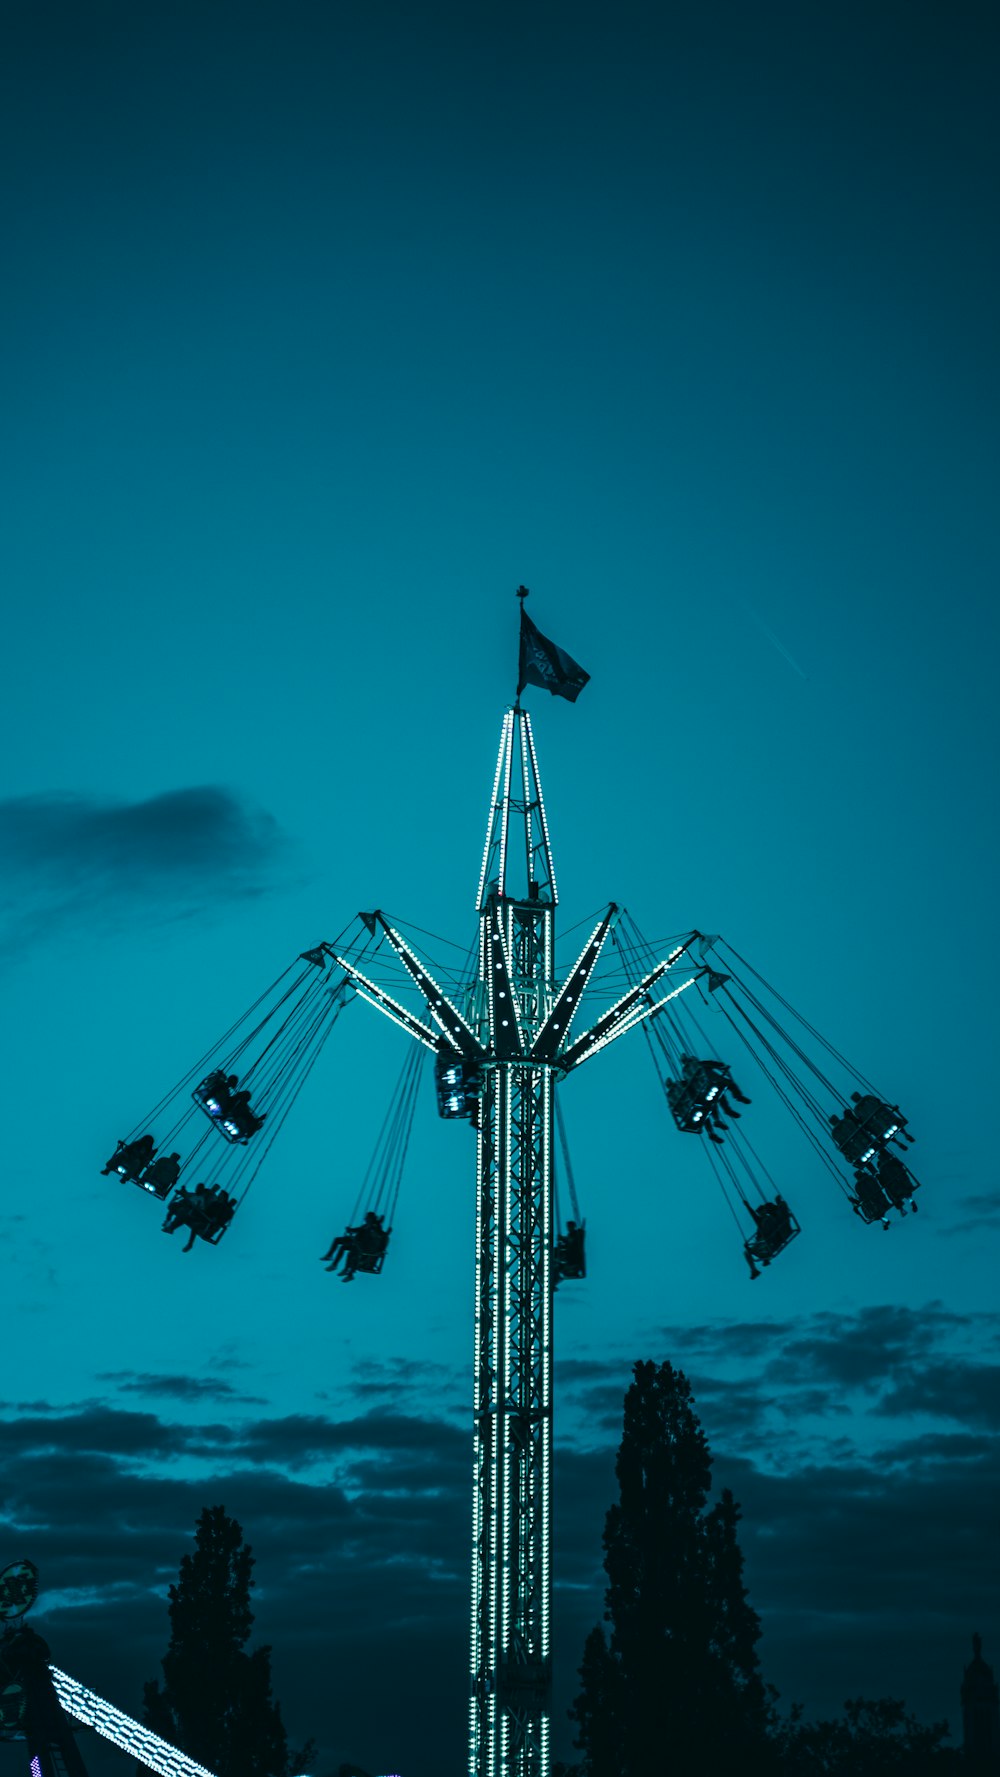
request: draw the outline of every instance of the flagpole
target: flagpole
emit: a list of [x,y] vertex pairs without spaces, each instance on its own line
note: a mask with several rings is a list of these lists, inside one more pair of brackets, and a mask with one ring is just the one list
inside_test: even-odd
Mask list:
[[[518,680],[520,680],[521,636],[523,629],[524,601],[529,595],[529,589],[521,583],[516,590],[516,596],[520,602]],[[520,712],[520,688],[516,692],[514,709],[515,713]]]

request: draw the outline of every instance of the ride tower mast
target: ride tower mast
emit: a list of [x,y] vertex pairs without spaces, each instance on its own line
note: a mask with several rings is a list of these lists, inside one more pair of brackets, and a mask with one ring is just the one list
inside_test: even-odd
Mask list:
[[[477,896],[479,928],[477,973],[459,1007],[379,910],[361,916],[372,933],[380,928],[426,1003],[429,1022],[422,1020],[338,953],[335,959],[358,994],[436,1053],[440,1081],[456,1081],[455,1108],[444,1115],[471,1115],[477,1131],[473,1498],[468,1777],[548,1777],[550,1767],[553,1220],[554,1091],[568,1073],[619,1036],[657,1013],[694,983],[698,969],[658,999],[652,989],[687,952],[691,938],[656,963],[579,1037],[571,1039],[571,1024],[620,910],[611,902],[562,984],[556,982],[554,928],[557,887],[532,727],[519,691],[503,720]],[[555,661],[525,672],[523,606],[521,678],[573,698],[588,675],[541,637]],[[566,664],[580,676],[567,691]]]
[[550,1644],[552,1408],[552,1155],[554,1086],[551,1067],[532,1051],[553,1009],[556,881],[530,719],[518,701],[504,718],[479,885],[479,995],[492,1057],[483,1072],[478,1119],[473,1417],[474,1423],[473,1541],[470,1659],[470,1771],[476,1777],[540,1777],[549,1767],[551,1664]]

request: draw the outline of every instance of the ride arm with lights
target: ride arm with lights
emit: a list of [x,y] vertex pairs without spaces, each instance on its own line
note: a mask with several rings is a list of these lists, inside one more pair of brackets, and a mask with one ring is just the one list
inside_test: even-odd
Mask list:
[[658,999],[652,999],[651,990],[687,951],[693,941],[694,936],[679,946],[651,970],[575,1042],[555,1056],[556,1065],[564,1075],[628,1031],[659,1014],[667,1004],[693,985],[696,977],[695,973],[670,992]]

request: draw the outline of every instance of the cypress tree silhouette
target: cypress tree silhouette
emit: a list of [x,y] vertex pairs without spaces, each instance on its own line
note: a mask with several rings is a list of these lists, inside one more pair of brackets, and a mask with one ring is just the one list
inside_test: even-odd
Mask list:
[[730,1492],[708,1511],[712,1459],[685,1376],[669,1364],[639,1363],[625,1398],[624,1427],[616,1467],[621,1499],[607,1513],[604,1541],[607,1585],[605,1617],[611,1624],[610,1647],[598,1627],[588,1639],[580,1674],[583,1688],[570,1714],[577,1722],[584,1777],[647,1777],[651,1770],[668,1769],[673,1777],[713,1777],[717,1771],[755,1777],[774,1768],[769,1733],[773,1710],[759,1673],[756,1645],[761,1629],[742,1582],[743,1562],[736,1535],[740,1514]]
[[219,1777],[291,1777],[305,1769],[313,1751],[312,1743],[290,1755],[279,1706],[272,1697],[270,1647],[245,1651],[254,1620],[250,1602],[254,1560],[239,1523],[220,1506],[203,1509],[196,1528],[194,1553],[183,1556],[178,1583],[169,1587],[171,1640],[162,1662],[164,1682],[153,1680],[144,1686],[145,1724]]

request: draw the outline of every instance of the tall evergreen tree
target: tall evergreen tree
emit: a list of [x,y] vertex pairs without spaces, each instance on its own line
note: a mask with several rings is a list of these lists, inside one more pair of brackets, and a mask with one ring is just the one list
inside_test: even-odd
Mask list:
[[246,1651],[253,1623],[250,1595],[254,1560],[239,1524],[219,1506],[203,1510],[196,1529],[194,1553],[183,1556],[178,1583],[169,1587],[171,1641],[162,1662],[164,1682],[150,1681],[144,1686],[145,1720],[149,1727],[219,1777],[291,1777],[305,1769],[313,1747],[290,1755],[279,1706],[273,1699],[269,1646]]
[[673,1777],[714,1777],[715,1771],[754,1777],[770,1768],[769,1701],[760,1677],[756,1646],[761,1629],[742,1582],[742,1560],[736,1533],[740,1512],[728,1491],[708,1510],[711,1464],[709,1446],[693,1408],[690,1385],[680,1370],[639,1362],[625,1399],[624,1428],[616,1466],[620,1498],[607,1514],[604,1541],[607,1585],[605,1618],[611,1625],[610,1646],[599,1628],[589,1638],[581,1672],[582,1690],[573,1710],[585,1777],[647,1777],[651,1770],[668,1769]]

